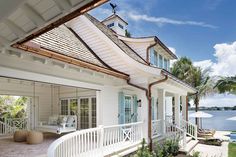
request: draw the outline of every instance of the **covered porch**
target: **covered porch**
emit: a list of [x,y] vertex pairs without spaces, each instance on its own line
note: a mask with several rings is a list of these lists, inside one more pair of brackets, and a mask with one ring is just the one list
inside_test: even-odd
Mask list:
[[177,82],[172,79],[168,79],[168,80],[157,85],[152,88],[152,139],[155,141],[159,141],[168,138],[179,138],[181,150],[184,152],[189,152],[188,147],[192,147],[190,143],[192,138],[194,140],[193,145],[197,143],[197,125],[188,122],[188,97],[187,99],[188,92],[192,93],[193,91],[184,85]]

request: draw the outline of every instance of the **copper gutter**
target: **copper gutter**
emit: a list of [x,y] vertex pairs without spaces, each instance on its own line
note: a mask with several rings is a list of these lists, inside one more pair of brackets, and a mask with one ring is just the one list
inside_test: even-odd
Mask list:
[[108,69],[104,67],[101,67],[97,65],[80,60],[79,59],[64,55],[61,54],[53,51],[41,48],[37,48],[33,47],[23,44],[14,44],[13,47],[16,48],[33,53],[39,55],[57,60],[70,64],[93,70],[99,72],[103,73],[123,79],[128,80],[129,78],[130,77],[126,74],[119,72],[111,70],[113,69]]

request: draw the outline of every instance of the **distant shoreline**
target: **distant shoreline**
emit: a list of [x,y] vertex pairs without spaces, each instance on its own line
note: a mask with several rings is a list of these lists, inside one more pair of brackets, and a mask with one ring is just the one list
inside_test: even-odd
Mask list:
[[[232,106],[234,107],[199,107],[199,110],[202,111],[236,111],[236,106]],[[195,111],[195,107],[189,107],[189,111]]]

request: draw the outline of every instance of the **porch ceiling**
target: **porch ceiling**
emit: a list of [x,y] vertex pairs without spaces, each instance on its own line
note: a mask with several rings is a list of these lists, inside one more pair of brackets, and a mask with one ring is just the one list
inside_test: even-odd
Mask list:
[[0,48],[16,43],[21,43],[29,40],[62,24],[74,18],[95,7],[106,2],[108,0],[9,0],[5,1],[1,1],[0,4]]

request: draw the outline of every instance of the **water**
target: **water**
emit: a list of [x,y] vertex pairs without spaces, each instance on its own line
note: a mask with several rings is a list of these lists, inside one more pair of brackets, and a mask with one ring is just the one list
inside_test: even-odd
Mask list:
[[[231,117],[236,116],[236,111],[203,111],[205,112],[213,115],[213,117],[211,118],[203,118],[202,121],[202,125],[204,129],[208,129],[223,130],[235,130],[236,132],[236,121],[226,120],[226,119]],[[193,118],[189,117],[189,120],[193,123],[195,123],[195,118]],[[195,111],[189,111],[189,114],[193,113]]]

